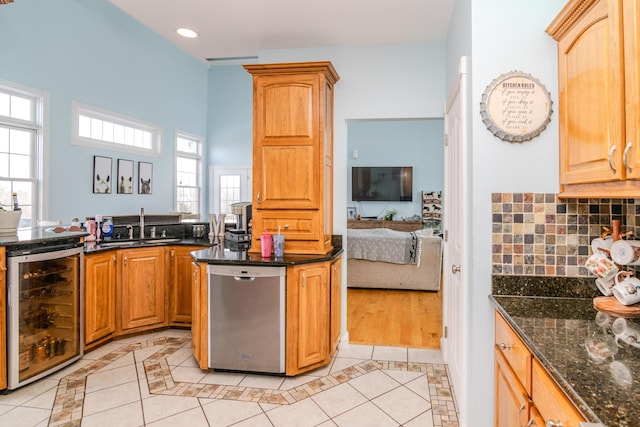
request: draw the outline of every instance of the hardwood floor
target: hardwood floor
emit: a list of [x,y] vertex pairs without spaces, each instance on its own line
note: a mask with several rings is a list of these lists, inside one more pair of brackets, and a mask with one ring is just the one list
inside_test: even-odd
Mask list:
[[440,349],[440,339],[442,335],[442,286],[438,292],[420,291],[347,288],[347,329],[349,333],[349,342],[356,344],[367,344],[435,349]]

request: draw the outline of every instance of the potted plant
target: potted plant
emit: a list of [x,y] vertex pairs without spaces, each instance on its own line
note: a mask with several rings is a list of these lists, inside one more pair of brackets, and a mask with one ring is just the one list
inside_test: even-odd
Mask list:
[[387,211],[384,217],[384,220],[391,221],[393,220],[394,215],[398,214],[397,210],[393,209]]

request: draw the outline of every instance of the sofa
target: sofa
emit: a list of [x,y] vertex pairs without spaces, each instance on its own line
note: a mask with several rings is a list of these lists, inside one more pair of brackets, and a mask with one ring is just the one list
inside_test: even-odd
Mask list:
[[[374,260],[369,259],[356,251],[347,251],[347,286],[353,288],[391,289],[408,290],[439,291],[442,267],[442,238],[431,234],[431,230],[419,230],[413,233],[419,242],[415,263],[401,263],[397,259],[392,262],[382,261],[380,256]],[[366,230],[347,230],[347,249],[350,241],[354,244],[361,238],[366,238],[363,234]],[[377,237],[366,236],[369,242]]]

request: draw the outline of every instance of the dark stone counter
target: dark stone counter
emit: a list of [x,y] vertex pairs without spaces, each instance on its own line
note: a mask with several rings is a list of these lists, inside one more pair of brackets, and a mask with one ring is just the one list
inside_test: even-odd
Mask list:
[[[514,291],[514,295],[508,296],[502,284],[494,280],[494,294],[490,296],[492,302],[574,404],[590,422],[599,422],[611,427],[628,427],[640,425],[640,360],[640,319],[621,319],[594,309],[592,297],[579,297],[553,296],[553,289],[562,288],[557,283],[543,292],[543,296],[520,295]],[[560,294],[569,289],[571,294],[588,295],[592,292],[589,279],[574,283],[563,283],[564,289]],[[588,289],[578,290],[580,283],[587,285]],[[521,286],[528,291],[537,287]],[[540,286],[538,291],[545,288]]]
[[50,227],[33,227],[31,228],[23,228],[17,229],[16,233],[8,234],[0,234],[0,246],[5,246],[9,256],[12,251],[31,251],[31,253],[36,253],[44,251],[50,251],[52,247],[61,246],[78,246],[82,237],[89,234],[85,232],[68,232],[68,231],[57,233]]
[[316,255],[284,254],[283,258],[275,258],[272,253],[271,258],[262,258],[260,253],[250,253],[246,250],[233,250],[222,245],[217,245],[208,248],[192,252],[191,254],[195,261],[203,263],[223,265],[246,265],[269,266],[286,266],[309,263],[314,263],[333,260],[337,258],[343,251],[342,247],[336,248],[326,254]]

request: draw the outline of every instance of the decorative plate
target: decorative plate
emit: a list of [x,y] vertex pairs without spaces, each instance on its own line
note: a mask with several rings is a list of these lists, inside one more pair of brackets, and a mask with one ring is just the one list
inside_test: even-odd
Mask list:
[[533,139],[546,129],[552,115],[552,103],[550,94],[540,82],[529,74],[518,71],[513,71],[502,75],[492,81],[483,94],[480,105],[483,122],[491,133],[504,141],[521,143]]

